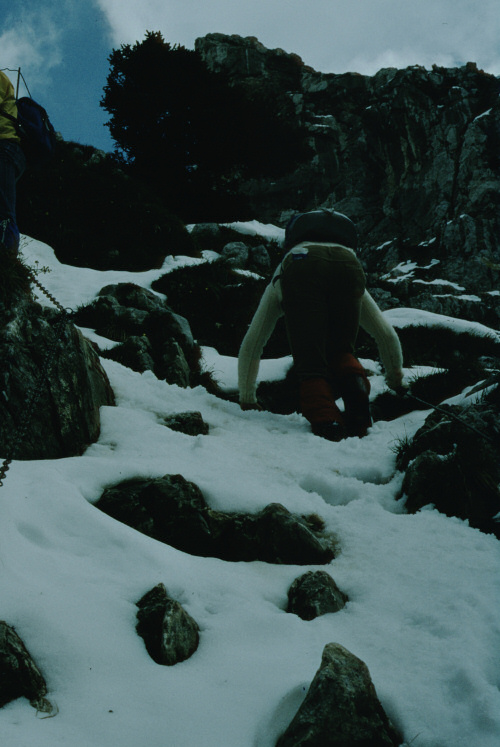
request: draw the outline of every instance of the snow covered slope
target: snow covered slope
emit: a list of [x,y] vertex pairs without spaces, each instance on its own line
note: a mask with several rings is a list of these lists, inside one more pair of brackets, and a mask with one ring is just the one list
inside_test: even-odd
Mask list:
[[[0,617],[16,628],[48,681],[48,698],[59,711],[53,718],[40,718],[23,698],[0,710],[1,744],[18,747],[271,747],[294,715],[320,662],[324,644],[337,641],[365,661],[386,712],[408,742],[417,747],[497,747],[500,742],[499,643],[499,577],[500,545],[496,539],[429,509],[407,516],[397,498],[402,478],[395,470],[394,444],[415,432],[428,414],[420,411],[395,421],[375,423],[367,437],[334,444],[315,438],[300,415],[281,416],[263,412],[242,412],[237,405],[217,399],[201,388],[183,389],[158,380],[150,373],[138,374],[112,361],[102,360],[117,398],[117,407],[103,408],[101,438],[80,457],[52,461],[14,462],[0,491]],[[327,569],[350,601],[342,611],[307,622],[284,611],[289,585],[308,568],[252,563],[234,563],[188,555],[154,541],[104,515],[94,505],[105,487],[131,477],[159,476],[178,473],[199,485],[210,505],[217,509],[255,512],[271,502],[279,502],[295,513],[318,513],[339,539],[341,552]],[[160,581],[200,625],[200,646],[192,658],[171,668],[154,664],[135,630],[136,601]],[[148,287],[165,269],[139,274],[99,272],[60,265],[47,246],[33,240],[24,244],[25,260],[52,269],[40,279],[66,307],[88,302],[104,284],[126,280]],[[159,424],[164,415],[198,409],[210,427],[210,435],[190,437]],[[210,351],[210,362],[231,386],[234,361]],[[374,395],[384,387],[382,377],[374,376]]]

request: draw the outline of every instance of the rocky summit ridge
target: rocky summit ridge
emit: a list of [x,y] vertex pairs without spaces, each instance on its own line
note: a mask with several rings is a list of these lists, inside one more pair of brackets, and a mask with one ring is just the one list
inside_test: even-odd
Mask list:
[[248,89],[266,89],[281,106],[282,117],[294,118],[307,132],[312,157],[282,178],[246,181],[242,186],[260,220],[283,224],[293,211],[322,207],[333,208],[350,216],[358,226],[362,255],[370,272],[393,273],[390,279],[399,282],[402,264],[412,261],[422,270],[420,280],[432,282],[444,277],[473,295],[497,289],[500,267],[500,79],[478,69],[474,62],[455,68],[409,66],[405,69],[386,68],[373,75],[320,73],[305,65],[299,57],[279,49],[268,50],[256,38],[210,34],[196,41],[196,48],[209,67]]

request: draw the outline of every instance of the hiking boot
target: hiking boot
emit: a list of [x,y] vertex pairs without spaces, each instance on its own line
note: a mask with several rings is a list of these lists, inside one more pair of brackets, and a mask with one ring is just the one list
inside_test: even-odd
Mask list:
[[311,425],[313,434],[332,442],[338,442],[347,437],[346,429],[340,422],[326,422]]
[[342,398],[344,402],[345,409],[344,418],[346,425],[347,436],[366,437],[368,428],[372,425],[369,402],[369,385],[364,376],[358,375],[351,375],[343,382],[342,389]]

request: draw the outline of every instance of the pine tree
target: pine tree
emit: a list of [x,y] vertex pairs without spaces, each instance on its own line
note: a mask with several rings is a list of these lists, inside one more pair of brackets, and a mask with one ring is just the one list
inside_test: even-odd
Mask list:
[[144,40],[133,45],[123,45],[110,55],[110,71],[101,104],[110,114],[108,125],[119,155],[132,171],[155,187],[183,217],[193,220],[213,219],[243,207],[238,194],[238,184],[242,178],[282,173],[292,168],[297,159],[304,156],[304,136],[295,124],[281,121],[269,98],[253,95],[252,99],[240,88],[228,84],[224,77],[209,70],[198,53],[166,42],[160,32],[148,32]]

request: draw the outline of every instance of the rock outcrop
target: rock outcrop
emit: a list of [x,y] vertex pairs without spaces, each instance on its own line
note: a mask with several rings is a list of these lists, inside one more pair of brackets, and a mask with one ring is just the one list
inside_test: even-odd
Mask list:
[[[196,47],[210,68],[227,76],[230,81],[246,87],[267,86],[289,116],[291,106],[297,121],[307,130],[314,157],[283,178],[245,182],[242,187],[260,220],[283,224],[292,211],[331,206],[355,220],[360,234],[361,254],[369,270],[387,274],[410,259],[422,272],[424,282],[444,278],[464,287],[462,294],[494,291],[500,277],[500,157],[500,79],[479,70],[473,63],[451,69],[434,66],[431,71],[416,65],[402,70],[387,68],[370,77],[354,73],[324,74],[305,66],[296,55],[267,49],[254,38],[210,34],[196,41]],[[424,287],[413,286],[411,295],[418,298]]]
[[44,678],[38,667],[32,658],[25,645],[15,630],[4,621],[0,621],[0,708],[18,697],[25,697],[36,707],[43,706],[47,692],[47,686]]
[[0,311],[0,454],[17,459],[33,459],[56,458],[77,455],[98,438],[100,431],[100,406],[114,404],[114,396],[107,377],[92,346],[70,321],[51,309],[43,309],[26,296],[22,296]]
[[173,311],[161,297],[132,283],[122,283],[103,287],[94,302],[77,312],[77,321],[82,326],[93,328],[98,334],[120,342],[110,350],[101,351],[102,356],[113,359],[139,372],[150,370],[159,378],[182,387],[189,387],[199,373],[197,351],[188,321]]
[[295,516],[280,504],[271,504],[255,515],[222,512],[210,509],[197,485],[184,479],[181,475],[166,475],[162,478],[132,480],[107,488],[96,505],[100,509],[114,518],[158,540],[185,552],[200,556],[211,556],[230,561],[249,561],[258,560],[271,563],[310,564],[321,564],[330,562],[335,554],[335,542],[333,536],[327,536],[306,517]]
[[497,377],[497,386],[484,396],[478,403],[464,407],[446,406],[437,411],[432,412],[407,446],[401,448],[397,462],[399,469],[406,471],[402,487],[406,510],[412,514],[427,505],[433,505],[442,513],[469,521],[470,525],[500,537],[500,524],[496,518],[500,511],[500,463],[498,457],[500,445],[499,413],[500,409],[500,390]]

